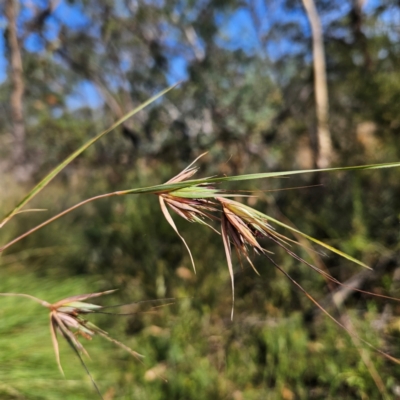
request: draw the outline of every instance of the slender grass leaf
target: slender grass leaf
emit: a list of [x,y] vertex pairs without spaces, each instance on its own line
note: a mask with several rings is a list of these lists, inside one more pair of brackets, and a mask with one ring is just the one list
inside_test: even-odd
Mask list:
[[162,91],[143,103],[133,110],[129,112],[109,127],[109,128],[102,132],[92,139],[88,141],[68,157],[55,168],[32,189],[16,206],[16,207],[5,216],[0,224],[0,228],[6,224],[16,213],[34,197],[61,171],[78,156],[89,147],[105,135],[113,130],[134,115],[146,107],[171,90],[179,84],[179,82]]
[[318,169],[301,170],[291,171],[274,172],[266,173],[261,173],[251,174],[228,177],[219,177],[208,179],[207,182],[211,183],[215,182],[238,181],[242,181],[258,179],[277,177],[282,176],[288,176],[300,174],[322,172],[335,172],[340,171],[361,170],[365,170],[378,169],[400,167],[400,162],[393,162],[391,163],[373,164],[357,166],[341,167]]
[[372,268],[355,258],[317,239],[302,232],[295,228],[269,216],[258,211],[256,211],[260,216],[280,226],[297,233],[311,241],[337,254],[344,258],[345,258],[363,267],[371,270]]
[[[209,184],[223,182],[245,181],[252,180],[270,178],[287,176],[310,173],[325,172],[332,172],[358,170],[370,170],[400,167],[400,162],[395,162],[391,163],[373,164],[367,165],[319,169],[273,172],[249,174],[233,176],[216,177],[212,177],[188,180],[179,182],[166,183],[144,188],[131,189],[117,192],[114,193],[117,195],[154,193],[155,194],[167,193],[181,189],[188,188],[201,184]],[[198,188],[194,190],[200,190]]]
[[144,358],[145,356],[133,350],[121,342],[108,335],[107,333],[96,327],[93,327],[93,324],[90,324],[93,329],[102,337],[107,340],[113,343],[124,350],[130,354],[138,360],[141,361],[141,358]]

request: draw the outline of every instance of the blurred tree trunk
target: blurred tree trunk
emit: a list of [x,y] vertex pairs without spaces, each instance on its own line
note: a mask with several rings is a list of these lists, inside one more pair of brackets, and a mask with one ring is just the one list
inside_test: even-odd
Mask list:
[[324,168],[329,166],[332,160],[333,156],[332,142],[328,124],[329,112],[328,94],[326,70],[322,27],[315,4],[313,0],[302,0],[309,21],[311,26],[312,36],[314,80],[314,86],[316,107],[317,125],[317,133],[318,145],[315,163],[318,168]]
[[[17,19],[19,4],[18,0],[6,0],[5,7],[5,14],[8,24],[6,34],[6,40],[8,49],[11,80],[12,85],[10,102],[12,125],[14,139],[12,155],[12,159],[16,172],[19,166],[23,166],[26,160],[25,139],[25,131],[23,105],[23,100],[25,88],[23,76],[22,58],[17,35]],[[26,174],[21,174],[22,169],[17,174],[18,179],[23,180],[27,179]]]

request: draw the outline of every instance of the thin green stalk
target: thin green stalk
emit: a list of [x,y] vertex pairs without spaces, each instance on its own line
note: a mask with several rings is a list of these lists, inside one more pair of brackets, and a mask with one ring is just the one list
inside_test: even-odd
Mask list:
[[12,245],[24,238],[44,227],[52,222],[74,210],[90,202],[103,198],[114,196],[120,192],[112,192],[114,193],[109,193],[92,197],[74,205],[40,224],[14,239],[10,242],[0,248],[0,253]]
[[51,304],[45,301],[28,294],[14,293],[0,293],[0,296],[13,297],[22,297],[27,298],[36,302],[40,304],[45,307],[49,307],[50,305]]
[[[400,162],[394,162],[395,163],[374,164],[357,166],[306,170],[290,171],[263,173],[251,174],[226,177],[211,177],[170,183],[166,183],[148,187],[124,190],[109,193],[92,197],[81,202],[67,209],[37,226],[26,232],[0,248],[0,253],[15,243],[52,222],[72,211],[88,203],[99,199],[108,197],[132,194],[156,194],[169,193],[181,189],[193,187],[195,189],[197,185],[225,182],[242,181],[300,174],[304,173],[327,172],[354,170],[364,170],[400,167]],[[299,231],[296,231],[311,240],[332,251],[358,264],[368,268],[366,265],[350,256]],[[265,216],[272,221],[288,229],[295,231],[294,229],[268,216]],[[201,194],[203,198],[210,197],[215,197],[214,190],[209,193],[203,192]],[[193,196],[199,198],[199,191],[194,189]],[[185,197],[190,198],[190,194],[188,192]],[[224,195],[218,194],[222,197]]]
[[181,82],[179,82],[160,92],[131,111],[129,112],[113,124],[107,129],[88,141],[64,160],[38,183],[3,219],[0,223],[0,229],[15,215],[20,212],[21,208],[25,205],[50,183],[51,180],[78,156],[89,147],[105,135],[116,128],[128,119],[164,95],[178,85]]

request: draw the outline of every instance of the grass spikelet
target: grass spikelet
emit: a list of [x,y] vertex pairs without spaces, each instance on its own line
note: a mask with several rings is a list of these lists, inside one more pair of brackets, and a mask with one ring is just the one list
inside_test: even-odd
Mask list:
[[[208,227],[219,233],[210,225],[205,221],[215,219],[215,216],[210,213],[216,212],[215,202],[208,199],[213,198],[217,195],[217,190],[212,186],[205,184],[199,184],[192,186],[176,190],[155,193],[159,196],[160,207],[167,221],[175,231],[182,241],[187,249],[190,257],[194,272],[196,273],[195,263],[190,249],[185,240],[179,232],[168,210],[167,206],[181,217],[189,222],[199,223]],[[207,153],[203,153],[187,167],[177,175],[168,181],[167,184],[182,182],[189,179],[198,171],[198,167],[191,166],[200,158]]]
[[78,295],[62,299],[52,304],[30,295],[17,293],[0,293],[1,296],[15,296],[27,298],[37,302],[49,310],[50,326],[51,337],[57,364],[62,375],[65,375],[61,364],[58,339],[58,335],[65,339],[76,354],[89,377],[100,398],[103,398],[99,389],[84,361],[81,355],[90,356],[79,340],[80,337],[90,341],[96,334],[113,343],[121,348],[139,360],[144,356],[134,351],[124,344],[113,338],[106,332],[83,317],[91,313],[101,313],[103,309],[111,308],[85,302],[87,300],[116,292],[114,290]]

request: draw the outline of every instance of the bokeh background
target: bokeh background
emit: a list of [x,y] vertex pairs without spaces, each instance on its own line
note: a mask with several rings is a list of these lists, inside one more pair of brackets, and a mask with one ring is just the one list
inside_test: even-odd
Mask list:
[[[400,3],[393,0],[315,0],[317,14],[306,13],[306,0],[114,0],[87,1],[83,0],[4,0],[0,6],[0,212],[4,215],[47,173],[75,149],[143,101],[178,80],[184,80],[180,86],[92,146],[63,171],[28,207],[48,210],[18,215],[0,230],[1,245],[67,207],[96,194],[166,182],[204,151],[199,177],[396,161],[400,159]],[[221,238],[207,228],[174,218],[196,259],[197,275],[193,273],[185,247],[161,214],[156,196],[128,196],[101,200],[81,208],[13,246],[0,257],[0,292],[28,293],[51,302],[75,294],[119,288],[119,292],[101,300],[103,305],[175,297],[175,303],[150,314],[98,317],[93,320],[111,334],[145,356],[143,365],[111,343],[96,338],[86,346],[92,357],[86,362],[106,399],[357,399],[400,398],[400,367],[365,347],[326,317],[265,259],[253,257],[261,276],[235,259],[236,299],[234,321],[230,321],[231,287]],[[298,248],[299,254],[339,279],[369,292],[399,297],[399,263],[400,171],[391,170],[300,175],[287,179],[269,179],[229,187],[236,190],[254,190],[259,197],[241,200],[349,253],[374,268],[372,273],[334,255]],[[53,353],[46,310],[22,298],[0,298],[0,399],[88,399],[97,396],[78,360],[65,343],[60,348],[66,379],[59,374]],[[322,277],[267,243],[262,243],[275,253],[274,259],[345,325],[369,342],[396,357],[400,357],[400,309],[397,303],[347,290],[336,292]],[[312,22],[320,21],[325,56],[322,71],[314,66]],[[329,106],[325,121],[317,113],[316,82],[327,82]],[[318,143],[329,138],[322,158]],[[294,190],[276,189],[313,186]]]

